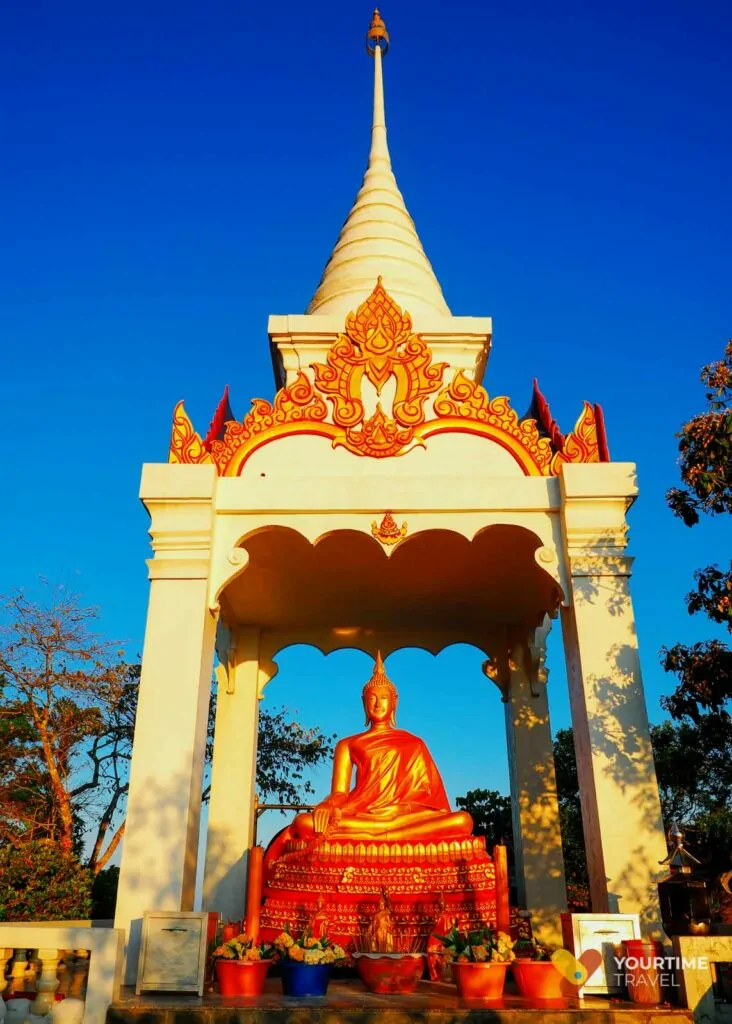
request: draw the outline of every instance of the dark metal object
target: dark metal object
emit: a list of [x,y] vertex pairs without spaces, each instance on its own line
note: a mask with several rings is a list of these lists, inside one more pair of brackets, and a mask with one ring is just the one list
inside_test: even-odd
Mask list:
[[674,821],[668,834],[668,838],[673,847],[661,864],[668,864],[669,874],[658,883],[659,900],[664,930],[668,936],[707,935],[711,929],[711,915],[709,903],[709,880],[695,876],[695,870],[701,863],[683,846],[684,835],[678,824]]
[[255,798],[255,816],[253,841],[252,845],[257,845],[257,826],[260,815],[268,810],[294,810],[298,811],[309,810],[313,810],[316,805],[310,805],[299,803],[260,803]]

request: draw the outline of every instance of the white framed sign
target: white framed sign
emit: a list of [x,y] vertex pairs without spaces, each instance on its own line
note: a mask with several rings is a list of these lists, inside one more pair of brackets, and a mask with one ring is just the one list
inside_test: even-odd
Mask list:
[[136,990],[137,995],[145,991],[197,992],[200,997],[203,993],[207,952],[208,912],[145,911],[143,921]]
[[625,986],[618,974],[616,959],[623,956],[622,941],[642,938],[638,914],[623,914],[563,913],[561,917],[564,946],[578,958],[585,952],[591,949],[597,950],[602,954],[603,962],[589,978],[585,985],[578,989],[578,996],[595,995],[615,995],[625,993]]

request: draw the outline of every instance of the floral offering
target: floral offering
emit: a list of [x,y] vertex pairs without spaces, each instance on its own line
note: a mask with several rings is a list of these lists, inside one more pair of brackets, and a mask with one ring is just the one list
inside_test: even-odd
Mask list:
[[279,956],[286,960],[313,965],[337,965],[346,961],[347,957],[346,951],[339,945],[330,941],[326,936],[314,937],[310,928],[305,929],[299,937],[295,939],[287,927],[274,941],[274,945]]
[[495,932],[491,927],[462,933],[454,927],[446,936],[434,935],[443,944],[442,954],[449,963],[509,963],[515,959],[514,944],[509,935],[504,932]]
[[258,944],[244,934],[240,934],[234,938],[220,945],[213,951],[212,956],[214,960],[221,960],[251,962],[256,962],[276,958],[277,950],[274,945],[265,943]]
[[529,939],[521,939],[514,944],[514,953],[517,958],[541,962],[550,961],[555,948],[540,942],[534,938]]

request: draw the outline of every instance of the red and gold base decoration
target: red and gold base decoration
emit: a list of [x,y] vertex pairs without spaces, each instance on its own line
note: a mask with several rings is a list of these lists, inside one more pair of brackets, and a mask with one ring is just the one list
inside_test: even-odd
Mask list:
[[512,937],[531,937],[529,920],[519,917],[516,908],[509,908],[505,881],[497,886],[495,865],[485,846],[484,838],[472,837],[461,842],[419,843],[321,843],[316,847],[292,841],[278,857],[264,885],[260,927],[262,940],[273,940],[288,924],[295,931],[316,922],[316,928],[326,926],[329,935],[346,948],[354,949],[354,937],[364,934],[384,892],[388,892],[389,904],[401,936],[414,948],[425,948],[439,921],[447,916],[462,930],[491,925],[498,928],[500,917],[509,912]]
[[[331,346],[325,364],[314,363],[307,371],[301,370],[293,383],[280,389],[271,403],[257,398],[241,423],[234,418],[226,389],[204,439],[195,430],[181,401],[175,408],[169,462],[191,464],[212,463],[220,476],[239,476],[249,456],[261,447],[282,438],[306,434],[320,436],[358,456],[378,459],[403,455],[417,447],[425,447],[430,437],[446,433],[466,433],[492,440],[509,452],[527,475],[556,476],[562,464],[610,461],[601,407],[586,403],[572,433],[562,435],[535,380],[531,406],[526,416],[520,417],[505,396],[490,398],[484,388],[458,370],[450,381],[444,380],[447,363],[435,363],[429,345],[413,331],[411,317],[388,295],[379,278],[371,295],[346,319],[345,330]],[[364,381],[377,391],[376,411],[367,416],[362,391]],[[387,402],[383,394],[386,383],[393,385],[393,397]]]

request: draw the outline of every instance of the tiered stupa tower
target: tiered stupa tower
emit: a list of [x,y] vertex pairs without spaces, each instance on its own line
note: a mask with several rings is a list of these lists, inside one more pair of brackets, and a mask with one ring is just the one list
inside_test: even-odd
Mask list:
[[382,61],[388,48],[388,33],[377,9],[367,39],[367,47],[374,60],[374,94],[370,152],[363,182],[307,311],[311,314],[335,316],[341,321],[361,303],[379,277],[385,289],[400,306],[409,310],[415,326],[451,315],[440,286],[425,252],[396,181],[392,167],[387,138]]

